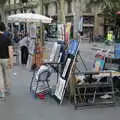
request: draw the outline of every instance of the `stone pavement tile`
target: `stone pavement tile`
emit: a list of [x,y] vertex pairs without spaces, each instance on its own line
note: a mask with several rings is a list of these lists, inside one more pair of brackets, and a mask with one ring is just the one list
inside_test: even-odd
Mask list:
[[[29,89],[30,81],[32,77],[32,72],[29,72],[25,67],[17,66],[18,67],[14,67],[12,77],[12,93],[4,104],[0,104],[0,120],[115,120],[113,119],[119,120],[120,109],[119,107],[105,108],[88,109],[82,110],[75,110],[73,106],[68,101],[64,101],[62,105],[60,105],[53,99],[47,96],[45,100],[34,99],[29,92]],[[55,79],[54,75],[52,78],[54,78]]]
[[94,45],[90,48],[94,50],[98,50],[102,49],[106,51],[109,50],[113,53],[114,51],[114,44],[109,46],[108,46],[103,43],[97,43],[93,44]]

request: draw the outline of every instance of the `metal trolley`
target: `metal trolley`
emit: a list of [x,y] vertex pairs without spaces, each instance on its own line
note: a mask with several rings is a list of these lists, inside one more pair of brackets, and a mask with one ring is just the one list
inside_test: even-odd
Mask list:
[[[114,92],[112,77],[112,73],[110,72],[99,72],[101,73],[95,72],[88,72],[84,73],[84,74],[86,78],[86,82],[82,84],[76,83],[74,86],[74,105],[76,110],[79,107],[91,106],[95,106],[100,105],[98,106],[107,105],[112,105],[116,103]],[[105,94],[108,95],[109,93],[109,96],[105,98]],[[92,81],[93,80],[95,81]]]

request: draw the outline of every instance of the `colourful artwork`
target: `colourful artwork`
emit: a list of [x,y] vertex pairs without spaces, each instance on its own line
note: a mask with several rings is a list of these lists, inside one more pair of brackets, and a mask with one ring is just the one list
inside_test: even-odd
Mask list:
[[94,68],[96,72],[103,71],[105,63],[105,61],[101,59],[96,59],[95,63],[95,67]]
[[68,45],[69,44],[70,36],[71,24],[72,23],[68,23],[67,22],[66,27],[65,39],[65,43]]

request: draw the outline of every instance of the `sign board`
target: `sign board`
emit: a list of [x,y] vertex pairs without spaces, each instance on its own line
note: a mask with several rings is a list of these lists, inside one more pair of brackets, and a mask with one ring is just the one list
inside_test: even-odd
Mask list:
[[79,23],[79,27],[78,25],[79,28],[78,28],[79,32],[83,32],[83,17],[80,17]]
[[64,24],[58,24],[57,27],[57,31],[58,41],[64,41],[65,37],[65,29]]
[[65,42],[68,46],[70,38],[71,27],[71,23],[67,23],[66,25],[65,32]]

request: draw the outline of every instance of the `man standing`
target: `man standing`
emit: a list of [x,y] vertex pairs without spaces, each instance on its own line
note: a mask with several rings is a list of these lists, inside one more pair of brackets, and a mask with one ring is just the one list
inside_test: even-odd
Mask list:
[[93,41],[93,33],[92,29],[89,33],[89,43],[92,43]]
[[8,92],[10,85],[10,69],[12,68],[13,64],[13,52],[12,43],[10,39],[9,33],[4,30],[6,30],[5,25],[2,21],[0,24],[0,97],[3,98],[5,97],[5,93]]
[[109,44],[113,43],[113,32],[112,31],[108,31],[107,38],[108,39],[104,42],[108,45],[111,45]]

